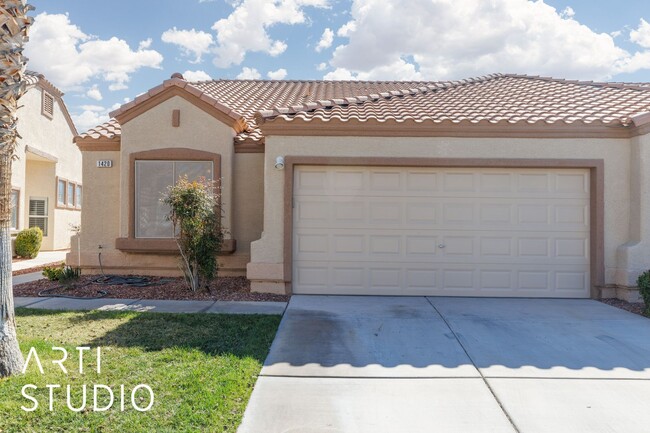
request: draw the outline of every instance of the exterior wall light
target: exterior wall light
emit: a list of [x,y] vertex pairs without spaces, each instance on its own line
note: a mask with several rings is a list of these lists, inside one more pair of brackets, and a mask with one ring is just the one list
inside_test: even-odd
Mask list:
[[278,170],[283,170],[285,166],[284,156],[278,156],[275,161],[275,168]]

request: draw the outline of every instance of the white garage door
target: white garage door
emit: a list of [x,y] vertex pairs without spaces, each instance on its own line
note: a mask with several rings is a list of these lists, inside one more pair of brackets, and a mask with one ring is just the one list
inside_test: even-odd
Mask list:
[[293,223],[293,293],[310,294],[436,295],[455,296],[574,297],[589,297],[589,172],[585,169],[412,168],[314,166],[299,166],[295,169]]

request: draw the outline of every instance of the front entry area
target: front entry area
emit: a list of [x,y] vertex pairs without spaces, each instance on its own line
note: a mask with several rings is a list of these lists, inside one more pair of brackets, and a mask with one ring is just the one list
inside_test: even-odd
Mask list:
[[590,171],[586,168],[401,167],[296,165],[293,176],[292,246],[293,266],[292,285],[294,294],[402,295],[587,298],[590,294]]

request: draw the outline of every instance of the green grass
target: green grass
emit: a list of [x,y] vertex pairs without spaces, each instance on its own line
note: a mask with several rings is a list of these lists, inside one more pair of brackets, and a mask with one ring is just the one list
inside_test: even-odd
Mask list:
[[[201,314],[174,314],[115,312],[56,312],[41,310],[17,309],[17,322],[21,349],[26,356],[32,346],[37,349],[45,374],[41,375],[35,363],[31,361],[26,374],[0,380],[0,432],[121,432],[236,432],[249,397],[280,320],[279,316],[244,316]],[[107,412],[93,412],[92,407],[92,387],[95,383],[112,387],[118,399],[120,384],[126,385],[125,411],[121,413],[118,401]],[[137,384],[149,384],[155,395],[155,405],[147,412],[138,412],[130,405],[130,392]],[[75,414],[67,408],[65,386],[71,385],[71,404],[81,406],[83,383],[89,385],[86,410]],[[27,391],[40,402],[35,412],[25,412],[20,406],[32,407],[34,403],[20,395],[24,384],[35,384],[39,389]],[[67,375],[50,361],[61,358],[61,352],[52,352],[53,345],[68,349]],[[77,346],[91,346],[94,352],[84,352],[84,374],[79,374]],[[54,410],[50,412],[47,384],[60,384],[63,388],[55,390]],[[97,374],[95,349],[102,347],[101,374]],[[109,401],[103,392],[97,402],[103,405]],[[149,402],[147,398],[137,400],[143,407]],[[147,394],[137,393],[139,398]]]

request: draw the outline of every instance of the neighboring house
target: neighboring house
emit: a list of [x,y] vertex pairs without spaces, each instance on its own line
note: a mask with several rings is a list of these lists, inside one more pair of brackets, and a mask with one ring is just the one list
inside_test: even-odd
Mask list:
[[13,235],[24,228],[37,227],[42,229],[44,235],[41,250],[50,251],[70,248],[71,225],[79,225],[81,220],[82,193],[81,152],[73,142],[73,138],[78,134],[62,98],[64,94],[42,75],[28,70],[25,76],[27,90],[19,102],[20,108],[18,112],[20,137],[16,151],[17,158],[12,165],[12,207],[11,221]]
[[650,85],[583,82],[503,74],[452,82],[369,82],[220,80],[191,83],[178,74],[112,113],[114,119],[74,139],[82,151],[86,197],[81,238],[81,265],[86,271],[98,269],[98,252],[106,272],[179,274],[172,232],[159,197],[180,174],[221,178],[224,226],[230,231],[221,260],[223,274],[246,274],[254,290],[285,293],[548,297],[633,297],[636,278],[650,263]]

